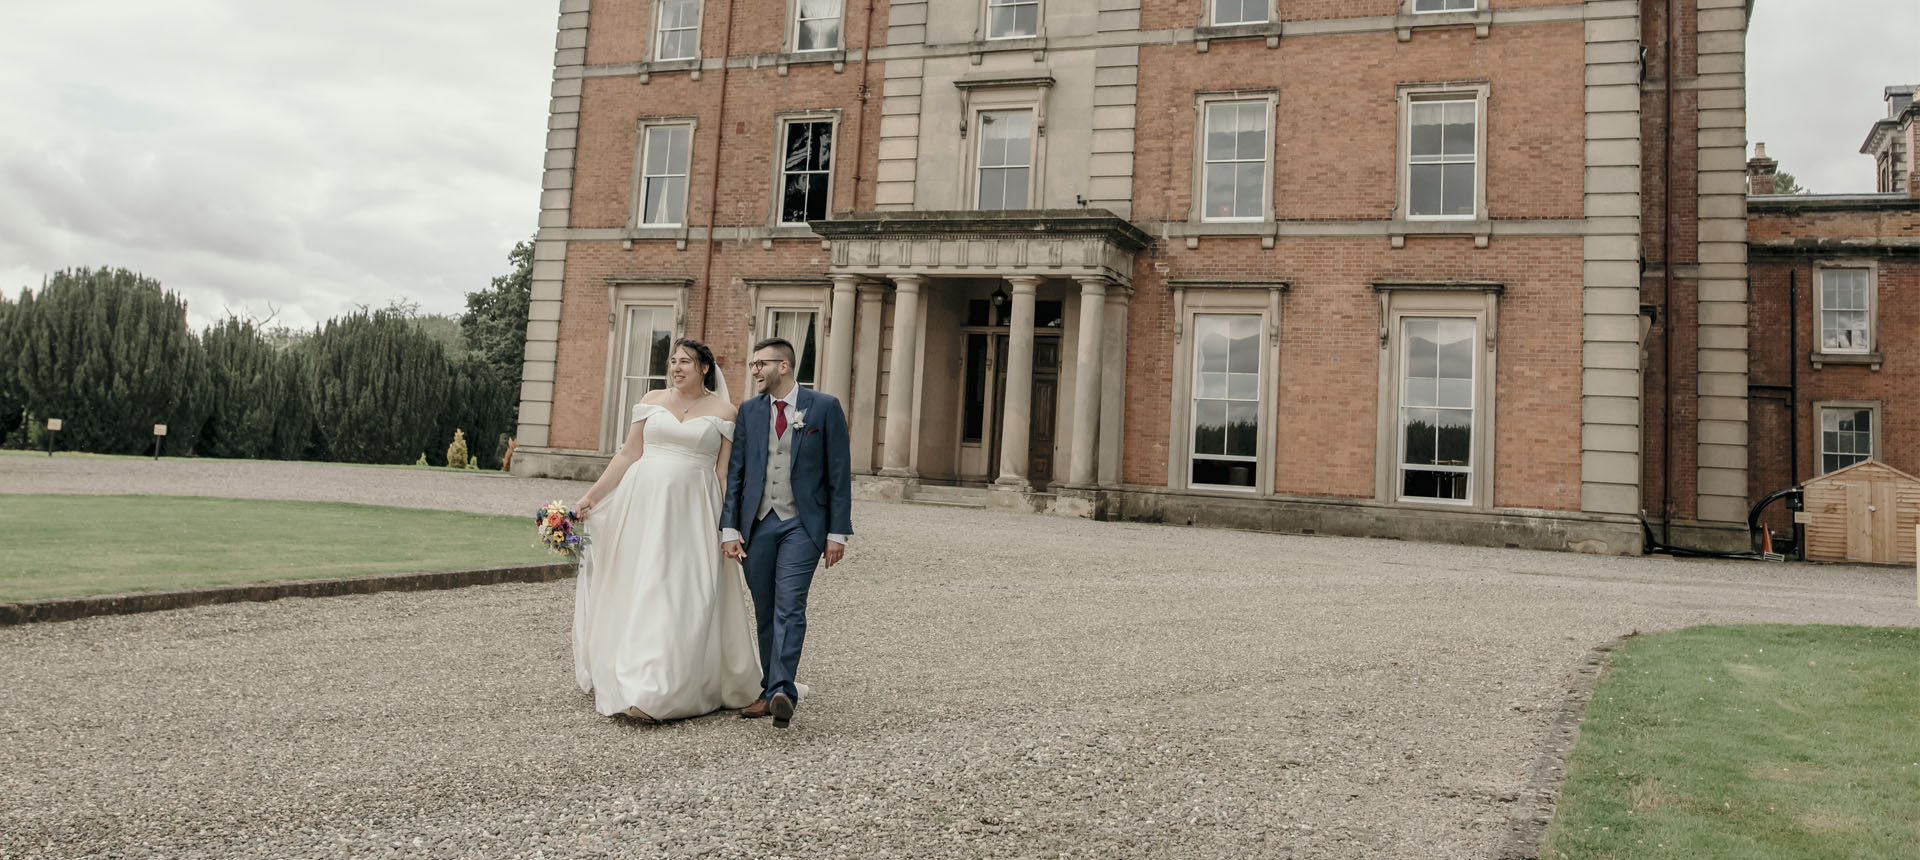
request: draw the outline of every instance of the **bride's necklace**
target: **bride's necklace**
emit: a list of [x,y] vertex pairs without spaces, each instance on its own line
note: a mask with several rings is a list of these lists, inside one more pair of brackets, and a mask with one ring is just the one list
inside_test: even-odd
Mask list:
[[[689,412],[695,406],[708,395],[704,394],[701,397],[697,398],[677,410],[683,419]],[[674,394],[676,400],[681,399],[677,391]]]

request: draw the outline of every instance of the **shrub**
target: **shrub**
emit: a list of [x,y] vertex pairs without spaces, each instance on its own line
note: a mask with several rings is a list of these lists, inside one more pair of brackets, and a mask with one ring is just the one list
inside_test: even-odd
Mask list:
[[456,428],[453,440],[447,450],[446,461],[449,468],[463,469],[468,467],[469,459],[468,449],[463,430]]

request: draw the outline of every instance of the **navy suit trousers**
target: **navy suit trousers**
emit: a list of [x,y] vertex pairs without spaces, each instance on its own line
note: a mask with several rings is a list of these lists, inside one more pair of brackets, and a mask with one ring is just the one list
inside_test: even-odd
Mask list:
[[782,692],[797,700],[797,690],[794,681],[806,630],[806,605],[809,588],[822,552],[808,535],[799,517],[782,521],[777,514],[769,513],[754,526],[743,571],[754,602],[760,659],[763,670],[763,699]]

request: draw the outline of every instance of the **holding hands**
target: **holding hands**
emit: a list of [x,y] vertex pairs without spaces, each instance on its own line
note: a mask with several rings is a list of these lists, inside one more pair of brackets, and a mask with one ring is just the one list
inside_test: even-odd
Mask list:
[[[845,552],[845,545],[835,540],[828,540],[822,559],[822,563],[824,567],[830,568],[843,559]],[[722,552],[725,557],[737,561],[744,562],[747,554],[740,540],[723,540],[721,546]]]

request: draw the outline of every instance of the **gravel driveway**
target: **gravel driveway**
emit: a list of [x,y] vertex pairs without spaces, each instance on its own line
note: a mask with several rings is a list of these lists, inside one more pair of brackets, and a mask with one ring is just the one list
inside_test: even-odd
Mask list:
[[[803,679],[816,688],[785,732],[723,714],[653,728],[602,719],[571,685],[571,582],[233,605],[0,629],[0,857],[610,856],[1479,858],[1500,856],[1536,815],[1530,781],[1552,764],[1553,725],[1592,650],[1623,634],[1722,621],[1917,625],[1911,570],[1638,559],[1090,522],[939,508],[857,503],[850,561],[816,580]],[[333,466],[0,457],[0,492],[157,492],[356,500],[514,513],[548,497],[572,498],[581,484]]]

